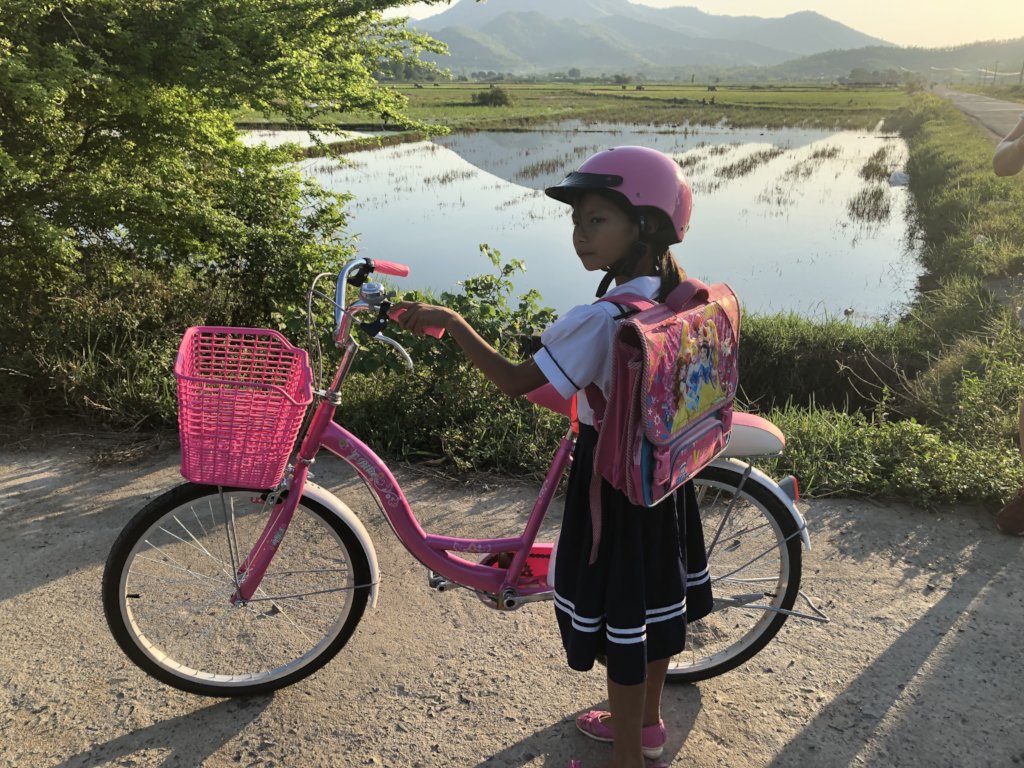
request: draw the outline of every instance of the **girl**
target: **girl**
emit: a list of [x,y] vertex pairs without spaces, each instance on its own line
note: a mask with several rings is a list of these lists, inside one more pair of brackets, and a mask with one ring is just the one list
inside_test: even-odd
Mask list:
[[[406,330],[422,333],[433,327],[445,328],[477,367],[506,394],[517,397],[550,383],[565,399],[576,395],[581,426],[575,448],[555,566],[555,610],[570,668],[588,671],[599,658],[606,663],[610,712],[591,711],[577,717],[577,728],[588,737],[613,744],[610,768],[636,768],[661,755],[667,736],[660,712],[661,695],[670,657],[683,650],[687,623],[707,614],[711,606],[710,583],[695,495],[691,483],[652,509],[632,505],[623,494],[602,481],[600,534],[595,538],[589,507],[589,491],[597,433],[584,389],[594,383],[607,395],[610,385],[613,338],[621,311],[611,300],[573,308],[541,335],[542,350],[522,364],[507,360],[476,334],[464,318],[450,309],[404,301],[396,306],[397,323]],[[661,301],[686,277],[667,248],[683,239],[690,217],[693,195],[677,162],[653,149],[626,146],[599,152],[545,193],[572,207],[573,246],[585,270],[606,272],[596,295],[622,293],[640,294]]]
[[[1024,169],[1024,113],[1022,113],[1016,126],[1000,141],[993,158],[993,168],[997,176],[1012,176]],[[996,523],[1000,531],[1010,535],[1024,536],[1024,488],[1021,488],[996,516]],[[1024,399],[1019,405],[1019,444],[1022,455],[1024,455]],[[1021,327],[1024,331],[1024,307],[1020,312]]]

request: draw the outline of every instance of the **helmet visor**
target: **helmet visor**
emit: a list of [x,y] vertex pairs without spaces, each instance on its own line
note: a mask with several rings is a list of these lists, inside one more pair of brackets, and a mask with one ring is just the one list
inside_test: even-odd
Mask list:
[[576,171],[569,174],[558,184],[545,189],[546,194],[555,199],[568,204],[573,205],[581,192],[591,190],[612,190],[622,185],[624,180],[622,176],[614,174],[593,173]]

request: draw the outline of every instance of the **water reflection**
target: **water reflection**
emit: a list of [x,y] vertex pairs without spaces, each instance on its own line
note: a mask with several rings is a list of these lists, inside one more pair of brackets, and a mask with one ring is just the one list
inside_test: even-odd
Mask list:
[[301,147],[309,147],[319,143],[326,144],[351,140],[361,138],[382,135],[380,131],[367,132],[346,130],[342,131],[312,131],[292,129],[279,130],[275,129],[255,129],[241,132],[239,140],[248,145],[262,144],[275,147],[291,144]]
[[[517,278],[516,289],[538,288],[547,304],[561,311],[590,300],[601,275],[583,272],[572,249],[568,208],[544,196],[542,191],[601,147],[632,143],[655,147],[676,157],[686,169],[695,190],[694,216],[685,243],[673,248],[678,260],[694,275],[708,281],[729,281],[750,311],[794,311],[807,316],[841,316],[851,308],[855,319],[869,319],[897,311],[913,292],[919,270],[906,235],[907,190],[860,177],[866,161],[883,146],[889,170],[902,169],[907,148],[898,138],[867,132],[791,129],[779,131],[645,128],[630,126],[560,124],[558,130],[464,134],[348,155],[343,164],[327,159],[306,160],[302,167],[329,188],[353,193],[351,231],[358,233],[362,254],[409,263],[413,273],[402,285],[437,290],[453,289],[461,279],[490,269],[478,254],[478,244],[489,243],[506,257],[524,259],[528,271]],[[888,209],[888,215],[857,216],[850,202],[859,196],[879,199]]]

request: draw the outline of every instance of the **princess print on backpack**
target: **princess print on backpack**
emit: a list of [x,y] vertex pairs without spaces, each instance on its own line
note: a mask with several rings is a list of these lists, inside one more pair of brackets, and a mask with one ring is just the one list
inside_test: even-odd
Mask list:
[[674,430],[690,421],[694,415],[702,411],[701,403],[709,399],[716,400],[723,394],[717,369],[717,330],[713,320],[698,316],[694,322],[698,333],[689,339],[691,343],[686,346],[677,363],[678,374],[676,378],[677,410],[672,426]]
[[686,647],[687,624],[709,614],[712,604],[703,533],[691,477],[702,457],[714,455],[728,439],[739,327],[738,304],[726,286],[706,286],[687,277],[668,248],[682,241],[690,222],[693,196],[683,171],[671,157],[649,148],[626,146],[599,151],[545,193],[570,208],[573,254],[553,252],[550,258],[576,258],[586,272],[604,271],[595,302],[573,307],[543,332],[540,351],[524,362],[508,360],[477,335],[464,318],[449,308],[401,301],[396,321],[404,329],[422,333],[429,327],[443,327],[471,361],[504,392],[512,396],[551,391],[574,402],[579,423],[554,565],[555,615],[569,667],[586,672],[599,660],[606,665],[609,711],[584,709],[575,722],[582,735],[611,744],[610,767],[623,768],[662,755],[669,728],[661,719],[660,702],[669,661]]
[[676,390],[676,412],[672,421],[672,431],[677,430],[707,411],[713,404],[721,401],[729,395],[729,384],[735,375],[735,361],[732,352],[733,346],[733,328],[729,325],[723,326],[723,334],[719,332],[720,321],[714,307],[709,307],[706,313],[695,318],[696,333],[684,335],[690,342],[682,351],[677,363]]

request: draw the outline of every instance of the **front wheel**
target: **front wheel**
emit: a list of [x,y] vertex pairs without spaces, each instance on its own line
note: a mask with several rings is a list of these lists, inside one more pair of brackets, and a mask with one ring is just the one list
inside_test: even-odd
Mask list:
[[181,690],[207,696],[246,696],[272,691],[303,679],[324,665],[345,645],[363,614],[371,586],[368,559],[356,536],[342,520],[307,495],[300,500],[287,531],[256,593],[244,606],[231,603],[237,566],[263,531],[271,509],[266,493],[185,483],[154,499],[130,521],[113,545],[104,570],[102,591],[104,612],[113,636],[130,659],[151,676]]
[[798,594],[801,574],[801,536],[797,522],[783,503],[754,476],[745,477],[738,468],[710,465],[694,478],[705,536],[714,603],[710,614],[688,626],[685,650],[671,659],[667,679],[679,682],[696,682],[724,673],[744,663],[765,647],[780,629]]

